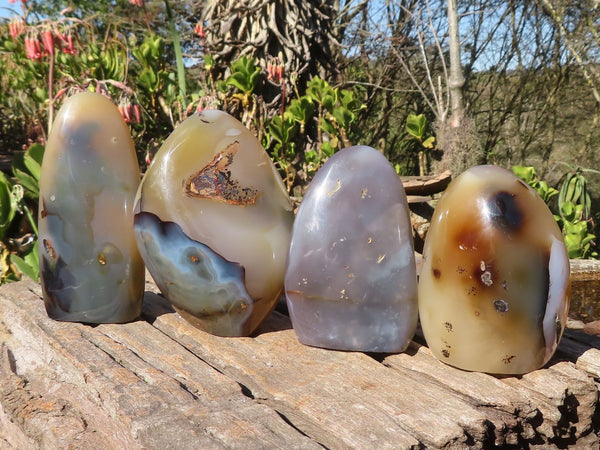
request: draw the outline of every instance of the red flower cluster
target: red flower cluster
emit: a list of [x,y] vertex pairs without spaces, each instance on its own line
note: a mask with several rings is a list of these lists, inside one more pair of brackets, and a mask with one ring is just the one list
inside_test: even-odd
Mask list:
[[269,62],[267,64],[267,71],[268,75],[267,80],[271,80],[275,83],[280,83],[283,78],[284,74],[284,65],[279,63],[277,59],[273,63]]
[[52,31],[50,30],[44,30],[41,34],[41,40],[44,46],[45,52],[53,56],[55,53],[54,37]]
[[66,35],[59,31],[45,30],[41,32],[41,36],[35,35],[26,35],[25,40],[26,58],[34,60],[41,60],[44,55],[54,55],[57,48],[66,54],[76,54],[77,52],[74,46],[72,34]]
[[141,109],[139,104],[131,104],[128,100],[126,102],[119,104],[118,108],[126,123],[130,123],[134,124],[136,123],[140,124],[142,119],[141,114]]
[[[8,0],[9,3],[12,4],[16,3],[16,0]],[[26,0],[22,0],[20,1],[24,4],[28,1]]]
[[11,20],[9,23],[9,32],[10,36],[14,39],[21,35],[25,30],[25,26],[22,20],[18,19],[14,19],[16,20]]
[[217,101],[215,97],[211,96],[204,96],[199,99],[195,112],[198,113],[206,109],[216,109],[217,107]]
[[145,4],[145,0],[129,0],[129,3],[135,5],[139,7],[143,7]]
[[26,58],[33,60],[41,60],[43,55],[40,40],[36,37],[26,36],[25,40]]
[[73,38],[70,32],[66,35],[59,31],[56,31],[56,37],[60,40],[57,42],[59,47],[63,53],[73,55],[77,53],[77,51],[74,46]]
[[199,22],[198,22],[195,27],[194,29],[194,33],[203,40],[206,36],[206,34],[203,23]]

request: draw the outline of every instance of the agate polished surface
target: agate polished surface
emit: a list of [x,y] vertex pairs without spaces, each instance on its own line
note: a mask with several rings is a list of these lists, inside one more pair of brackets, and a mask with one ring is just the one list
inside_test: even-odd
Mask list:
[[417,288],[412,236],[407,201],[401,181],[385,157],[374,149],[366,146],[356,146],[341,150],[328,160],[316,174],[299,208],[294,225],[285,282],[288,307],[293,325],[299,339],[304,344],[332,349],[377,352],[399,352],[404,350],[413,336],[417,321]]
[[49,316],[57,320],[93,323],[116,323],[134,320],[140,315],[144,285],[144,266],[136,245],[133,232],[133,202],[140,179],[139,169],[130,133],[117,108],[109,99],[95,93],[79,93],[67,100],[59,111],[49,136],[43,161],[40,186],[39,223],[39,247],[41,283],[45,305]]
[[135,231],[139,249],[150,272],[163,294],[186,319],[202,330],[221,336],[243,336],[251,334],[271,311],[282,293],[286,258],[293,218],[291,202],[275,167],[255,137],[238,121],[222,111],[206,110],[198,115],[191,116],[178,126],[161,147],[140,186],[136,200]]
[[569,261],[560,230],[547,206],[534,190],[507,170],[493,166],[477,166],[463,173],[452,182],[436,207],[424,247],[424,258],[419,281],[419,309],[422,328],[428,344],[435,356],[442,361],[463,369],[500,374],[520,374],[535,370],[546,364],[555,351],[566,323],[569,299]]

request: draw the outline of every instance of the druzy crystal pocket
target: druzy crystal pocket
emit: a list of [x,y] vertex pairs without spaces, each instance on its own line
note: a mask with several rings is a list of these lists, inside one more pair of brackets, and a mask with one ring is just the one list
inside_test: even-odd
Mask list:
[[39,211],[39,247],[41,283],[45,305],[49,316],[57,320],[97,323],[130,321],[138,317],[141,311],[144,282],[144,266],[137,249],[133,233],[133,202],[140,179],[139,169],[130,133],[117,108],[111,101],[99,94],[80,93],[67,100],[60,110],[49,135],[42,166]]
[[424,247],[424,258],[419,283],[419,309],[422,328],[429,347],[439,360],[464,369],[501,374],[520,374],[540,368],[552,357],[566,324],[569,299],[569,261],[560,230],[547,206],[534,190],[510,172],[494,166],[477,166],[465,172],[453,181],[436,207]]
[[334,349],[377,352],[399,352],[405,349],[414,333],[417,320],[417,289],[413,245],[407,201],[401,181],[385,157],[374,149],[364,146],[356,146],[341,150],[328,160],[315,176],[300,206],[294,224],[285,282],[287,301],[291,319],[299,340],[304,344]]
[[224,336],[243,336],[251,334],[271,311],[282,293],[286,258],[293,218],[291,202],[276,169],[255,137],[238,121],[224,112],[208,110],[189,118],[179,125],[164,143],[144,177],[137,194],[135,210],[135,234],[142,257],[162,293],[184,317],[196,326],[211,333]]

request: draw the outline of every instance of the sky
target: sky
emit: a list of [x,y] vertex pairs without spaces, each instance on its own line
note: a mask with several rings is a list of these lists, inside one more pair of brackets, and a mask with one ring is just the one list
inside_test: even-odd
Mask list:
[[20,12],[20,6],[21,6],[19,1],[15,2],[15,4],[11,4],[6,0],[0,0],[0,17],[10,17],[14,14],[8,9],[13,9],[16,13]]

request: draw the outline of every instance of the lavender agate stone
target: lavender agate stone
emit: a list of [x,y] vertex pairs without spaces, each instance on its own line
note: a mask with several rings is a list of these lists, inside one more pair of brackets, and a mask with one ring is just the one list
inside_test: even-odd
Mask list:
[[136,319],[141,313],[144,284],[144,265],[137,248],[133,230],[133,204],[136,190],[140,181],[140,173],[130,132],[117,108],[110,100],[99,94],[87,92],[74,95],[61,107],[48,138],[41,171],[38,227],[41,286],[48,316],[56,320],[92,323],[120,323]]
[[413,245],[407,201],[401,181],[385,157],[374,149],[366,146],[354,146],[342,150],[329,159],[315,176],[298,211],[293,228],[285,281],[286,298],[292,322],[300,341],[308,345],[343,350],[378,352],[400,352],[406,348],[414,333],[417,321],[417,287]]

